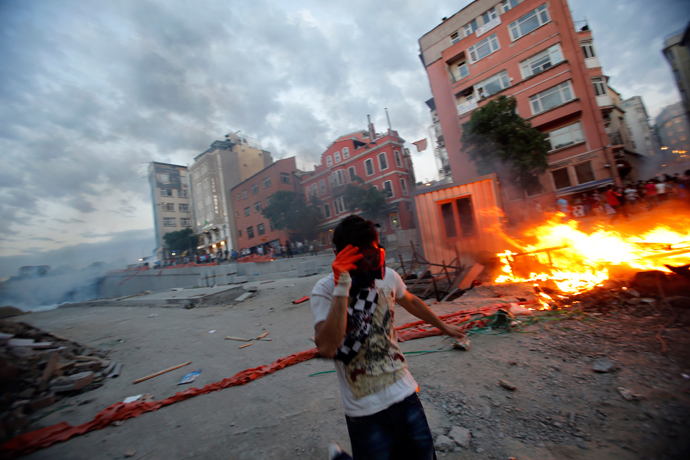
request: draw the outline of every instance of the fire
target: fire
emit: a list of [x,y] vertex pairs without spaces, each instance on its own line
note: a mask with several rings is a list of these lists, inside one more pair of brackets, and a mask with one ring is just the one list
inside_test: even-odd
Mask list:
[[[519,248],[520,252],[507,251],[497,254],[501,262],[502,274],[496,278],[495,283],[534,281],[536,286],[548,280],[556,285],[562,293],[569,294],[581,293],[600,285],[609,278],[611,270],[655,270],[670,271],[664,264],[676,266],[690,263],[690,218],[675,216],[674,226],[684,229],[680,231],[673,230],[669,225],[660,224],[651,230],[637,234],[611,229],[600,225],[590,232],[580,231],[578,221],[572,220],[563,222],[564,215],[559,213],[549,221],[528,230],[525,234],[533,243],[528,245],[522,241],[509,238],[510,243]],[[540,292],[540,301],[551,300],[547,294]]]

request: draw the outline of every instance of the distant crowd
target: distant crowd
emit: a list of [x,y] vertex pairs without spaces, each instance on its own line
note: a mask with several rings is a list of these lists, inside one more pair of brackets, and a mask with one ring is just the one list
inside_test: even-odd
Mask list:
[[[678,174],[670,175],[665,174],[646,180],[639,180],[627,183],[622,187],[617,187],[610,185],[604,189],[579,194],[574,196],[557,198],[556,209],[564,214],[569,218],[580,218],[592,216],[611,216],[612,223],[621,216],[627,218],[631,215],[652,209],[664,202],[671,200],[680,200],[690,203],[690,170],[686,170],[683,176]],[[537,214],[542,214],[541,205],[535,202],[535,210]]]

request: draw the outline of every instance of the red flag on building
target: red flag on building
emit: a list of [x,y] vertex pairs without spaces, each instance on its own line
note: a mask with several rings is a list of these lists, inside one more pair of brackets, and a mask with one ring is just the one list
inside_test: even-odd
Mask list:
[[427,140],[426,138],[424,139],[413,143],[417,148],[418,152],[420,152],[426,150],[427,146]]

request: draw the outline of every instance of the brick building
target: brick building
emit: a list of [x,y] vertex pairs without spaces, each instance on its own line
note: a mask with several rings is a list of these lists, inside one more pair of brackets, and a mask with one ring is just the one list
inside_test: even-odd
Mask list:
[[552,207],[559,196],[572,197],[578,193],[620,181],[615,156],[604,121],[605,105],[610,105],[610,99],[600,97],[607,84],[594,50],[591,32],[586,24],[573,23],[566,0],[476,0],[420,38],[421,57],[428,75],[448,154],[453,180],[457,183],[471,182],[478,172],[461,145],[462,124],[468,121],[473,110],[486,104],[493,98],[503,94],[516,97],[518,113],[540,131],[547,134],[550,149],[548,156],[549,170],[539,178],[543,190],[528,198],[504,181],[500,184],[501,202],[510,220],[521,220],[524,210],[524,200],[538,201],[546,208]]
[[239,252],[246,248],[254,250],[259,245],[269,244],[275,247],[291,237],[286,229],[280,230],[274,229],[269,220],[260,213],[270,202],[270,196],[279,191],[289,191],[294,192],[299,190],[299,180],[296,174],[297,169],[295,157],[279,160],[240,183],[231,189],[231,195],[234,202],[234,218],[237,231],[237,245],[235,249]]
[[[370,124],[370,130],[356,132],[342,136],[332,143],[321,156],[321,164],[316,166],[314,171],[303,173],[301,177],[301,188],[308,202],[315,204],[322,217],[317,227],[318,239],[323,244],[329,244],[331,240],[331,232],[340,220],[353,212],[345,207],[344,196],[347,185],[351,184],[361,186],[370,185],[387,193],[387,207],[380,213],[383,217],[377,222],[389,244],[393,244],[401,238],[403,243],[407,238],[403,232],[414,228],[411,195],[414,188],[415,180],[409,151],[403,148],[405,142],[396,131],[390,130],[384,133],[375,133],[374,126]],[[354,213],[359,214],[358,208]]]

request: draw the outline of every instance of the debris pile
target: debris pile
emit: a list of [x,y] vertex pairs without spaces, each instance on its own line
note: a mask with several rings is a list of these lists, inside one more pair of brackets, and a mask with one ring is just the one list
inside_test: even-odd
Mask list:
[[123,364],[106,359],[108,350],[96,350],[21,322],[0,321],[0,442],[8,439],[45,415],[42,411],[63,398],[101,387],[106,377],[117,377]]

